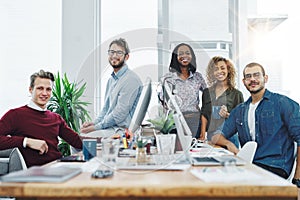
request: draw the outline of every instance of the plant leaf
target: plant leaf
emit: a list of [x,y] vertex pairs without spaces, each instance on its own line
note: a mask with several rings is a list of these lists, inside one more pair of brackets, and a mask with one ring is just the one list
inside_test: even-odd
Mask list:
[[[86,83],[84,83],[80,86],[76,83],[70,83],[65,73],[61,78],[59,71],[55,77],[54,86],[52,92],[52,96],[47,106],[47,109],[60,115],[65,120],[69,127],[75,131],[75,132],[79,132],[80,127],[80,123],[82,123],[88,120],[92,120],[86,108],[91,102],[86,102],[79,100],[83,95],[86,88]],[[60,144],[59,143],[60,148],[65,148],[68,144],[62,140]],[[68,151],[61,149],[62,153],[65,157]]]

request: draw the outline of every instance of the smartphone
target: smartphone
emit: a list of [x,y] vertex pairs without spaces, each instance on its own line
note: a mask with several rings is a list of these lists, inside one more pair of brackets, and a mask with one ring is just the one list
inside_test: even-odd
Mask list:
[[97,171],[93,172],[91,176],[93,177],[91,178],[107,178],[113,176],[114,172],[111,170],[95,170]]

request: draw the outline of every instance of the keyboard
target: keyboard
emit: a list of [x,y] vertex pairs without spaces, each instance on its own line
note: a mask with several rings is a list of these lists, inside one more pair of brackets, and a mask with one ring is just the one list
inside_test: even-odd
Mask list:
[[180,164],[187,163],[188,161],[184,154],[172,154],[168,155],[152,155],[152,160],[154,164],[158,165],[175,164]]

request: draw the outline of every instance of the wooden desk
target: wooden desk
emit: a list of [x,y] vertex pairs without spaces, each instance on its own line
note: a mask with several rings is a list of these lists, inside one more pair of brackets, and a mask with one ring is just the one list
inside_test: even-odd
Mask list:
[[197,178],[190,173],[190,168],[184,171],[128,171],[117,171],[112,178],[104,179],[92,179],[89,173],[85,172],[64,183],[0,183],[0,196],[13,196],[19,199],[70,199],[74,200],[79,199],[170,199],[208,199],[212,200],[231,199],[265,199],[273,200],[280,199],[297,199],[297,188],[291,184],[286,186],[282,179],[253,165],[247,165],[245,168],[252,170],[264,176],[263,181],[257,182],[239,182],[227,184],[215,183],[206,183]]

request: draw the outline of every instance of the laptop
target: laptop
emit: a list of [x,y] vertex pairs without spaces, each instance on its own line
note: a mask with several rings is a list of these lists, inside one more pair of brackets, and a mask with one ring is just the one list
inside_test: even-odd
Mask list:
[[13,172],[10,173],[0,177],[0,180],[4,182],[63,182],[81,173],[83,169],[79,168],[75,168],[63,167],[62,166],[58,167],[41,167],[35,166],[25,170]]
[[207,151],[203,154],[201,156],[201,152],[199,152],[200,154],[192,156],[190,153],[191,144],[192,140],[192,136],[190,135],[185,135],[184,132],[182,125],[182,121],[181,123],[182,118],[180,118],[179,113],[178,115],[177,113],[173,115],[177,131],[177,135],[178,137],[183,150],[183,152],[186,157],[192,165],[196,166],[207,165],[217,165],[215,166],[222,165],[233,165],[231,164],[238,165],[245,165],[247,162],[240,158],[236,156],[231,154],[225,155],[214,155],[215,148],[210,148],[211,152]]

